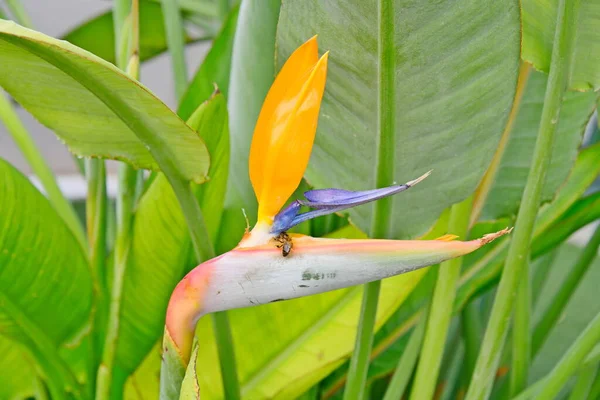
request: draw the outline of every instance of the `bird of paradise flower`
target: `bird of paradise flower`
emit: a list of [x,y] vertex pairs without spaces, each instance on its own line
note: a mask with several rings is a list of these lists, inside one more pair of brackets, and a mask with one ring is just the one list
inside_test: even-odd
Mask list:
[[[328,51],[319,59],[316,36],[294,51],[277,76],[264,102],[254,131],[249,160],[249,175],[259,204],[257,223],[233,250],[200,264],[181,280],[172,294],[167,311],[163,348],[163,364],[161,370],[161,390],[168,392],[171,387],[177,392],[190,357],[195,324],[200,317],[208,313],[262,304],[330,291],[405,273],[469,253],[511,231],[507,229],[470,241],[455,241],[456,236],[450,234],[434,240],[329,239],[287,233],[288,229],[309,219],[337,212],[407,190],[426,178],[430,172],[402,185],[363,191],[353,191],[338,189],[319,189],[306,192],[304,200],[296,200],[283,210],[283,206],[299,185],[308,164],[314,140],[321,101],[325,86],[328,58]],[[308,212],[300,213],[302,206],[310,208]]]

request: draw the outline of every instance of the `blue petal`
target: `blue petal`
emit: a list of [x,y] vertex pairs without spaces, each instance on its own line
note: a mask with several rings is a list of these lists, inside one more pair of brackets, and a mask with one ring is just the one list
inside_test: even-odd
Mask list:
[[276,234],[280,233],[296,225],[292,222],[297,215],[301,207],[300,203],[296,200],[287,207],[281,211],[275,216],[273,224],[270,231]]
[[[351,191],[340,189],[321,189],[308,191],[304,193],[307,200],[296,200],[278,214],[275,217],[271,232],[277,234],[287,230],[300,223],[313,218],[339,212],[352,207],[360,205],[389,196],[390,196],[408,189],[427,177],[432,172],[431,171],[418,178],[403,185],[396,185],[384,188],[362,191]],[[315,209],[306,213],[298,214],[302,205]]]

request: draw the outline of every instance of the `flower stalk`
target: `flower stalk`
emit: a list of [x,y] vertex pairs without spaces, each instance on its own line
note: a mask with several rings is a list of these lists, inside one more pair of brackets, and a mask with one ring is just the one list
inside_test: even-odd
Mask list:
[[562,97],[567,85],[569,65],[571,57],[571,43],[574,36],[574,27],[578,1],[559,0],[558,12],[552,57],[541,120],[532,163],[520,208],[517,217],[514,236],[511,242],[498,290],[472,380],[466,396],[466,400],[485,399],[491,391],[506,336],[520,277],[528,261],[529,249],[544,182],[558,121]]

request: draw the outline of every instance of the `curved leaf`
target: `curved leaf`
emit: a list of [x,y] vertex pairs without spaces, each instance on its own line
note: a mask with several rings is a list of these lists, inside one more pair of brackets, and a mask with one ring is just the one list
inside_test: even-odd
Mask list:
[[[387,89],[394,92],[396,149],[394,179],[398,182],[404,182],[429,170],[434,170],[430,178],[409,193],[394,197],[392,237],[401,238],[415,237],[427,230],[446,207],[466,198],[474,189],[490,162],[508,116],[516,87],[520,48],[519,2],[515,0],[495,1],[429,2],[395,1],[394,59],[384,63],[378,57],[378,8],[371,2],[338,0],[325,2],[313,0],[302,2],[284,2],[278,27],[277,50],[280,63],[301,43],[318,33],[320,49],[330,51],[330,66],[315,145],[307,174],[308,181],[316,188],[334,187],[355,190],[374,188],[378,105],[378,66],[394,64],[395,85]],[[354,208],[349,213],[351,219],[363,230],[370,226],[372,206]]]
[[112,158],[126,161],[140,168],[160,170],[155,158],[162,160],[162,168],[168,168],[183,179],[200,183],[205,180],[209,162],[207,149],[198,135],[147,89],[111,64],[73,45],[22,27],[8,21],[0,21],[0,85],[41,122],[53,130],[77,155]]
[[[597,28],[600,23],[600,0],[587,0],[580,3],[578,20],[574,25],[576,29],[573,53],[572,69],[569,87],[579,91],[596,90],[600,87],[600,32]],[[522,58],[532,64],[537,69],[548,73],[549,68],[557,16],[558,0],[522,0],[523,46]]]
[[58,347],[79,335],[88,322],[92,307],[92,278],[87,259],[82,247],[45,197],[35,189],[28,179],[6,162],[0,159],[0,207],[2,214],[0,221],[0,266],[0,334],[21,342],[32,349],[39,362],[43,362],[45,373],[70,374],[58,354]]
[[[186,223],[174,193],[165,176],[160,174],[155,179],[140,200],[134,219],[132,242],[123,285],[120,329],[117,346],[116,363],[128,373],[136,368],[161,336],[163,331],[165,313],[169,297],[173,289],[187,268],[191,267],[189,260],[190,239]],[[189,119],[190,126],[194,127],[205,140],[212,157],[212,164],[209,172],[211,181],[194,188],[205,218],[205,222],[212,240],[216,240],[222,211],[228,171],[229,155],[229,144],[226,103],[223,94],[219,94],[202,105]]]
[[[534,146],[543,105],[547,76],[543,73],[532,71],[526,85],[520,108],[495,180],[480,218],[492,220],[515,215],[519,206],[532,160]],[[554,144],[551,162],[547,174],[542,196],[544,202],[551,200],[558,189],[566,179],[576,159],[584,130],[595,107],[595,93],[566,93],[561,109],[558,130]]]
[[[101,58],[114,64],[116,51],[115,50],[114,28],[113,13],[110,11],[92,19],[77,27],[65,35],[63,39],[96,55]],[[160,4],[147,0],[141,0],[139,4],[139,18],[140,40],[139,44],[140,60],[143,61],[153,57],[167,50],[166,40],[162,10]],[[186,35],[187,42],[195,41],[188,35]]]

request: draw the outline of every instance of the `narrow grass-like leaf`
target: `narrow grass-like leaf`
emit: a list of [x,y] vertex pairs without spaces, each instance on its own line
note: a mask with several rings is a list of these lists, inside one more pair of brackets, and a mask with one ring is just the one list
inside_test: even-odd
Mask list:
[[175,86],[175,92],[176,98],[179,102],[185,91],[187,86],[187,68],[184,49],[185,43],[181,11],[178,4],[178,0],[161,0],[167,42],[171,60],[171,63]]
[[211,48],[187,88],[185,93],[182,98],[178,110],[178,115],[183,119],[187,120],[196,108],[212,94],[216,85],[223,94],[227,97],[229,85],[229,78],[231,67],[231,58],[239,8],[235,7],[230,13],[220,33],[215,39]]
[[[109,11],[86,22],[67,33],[62,39],[84,49],[109,62],[116,64],[115,35],[113,12]],[[144,61],[152,58],[166,51],[167,47],[162,8],[157,2],[146,0],[140,0],[140,60]],[[202,39],[185,34],[186,42],[192,43]]]
[[592,262],[596,258],[600,241],[600,227],[598,227],[588,242],[580,257],[575,264],[570,270],[569,273],[551,302],[547,307],[542,317],[536,324],[533,334],[533,354],[536,354],[542,347],[551,330],[559,319],[564,309]]

